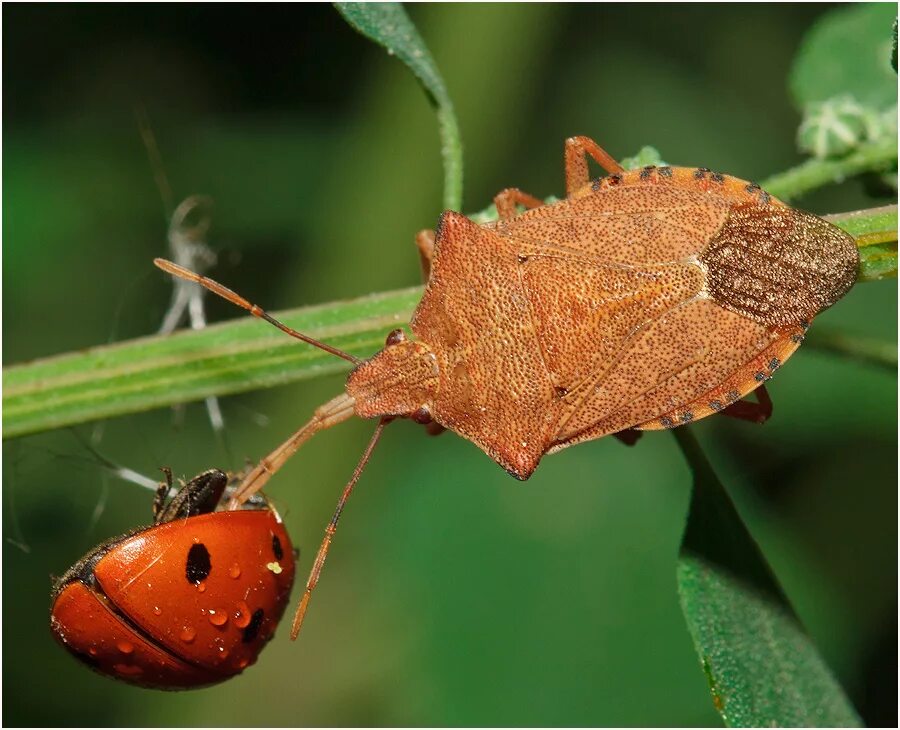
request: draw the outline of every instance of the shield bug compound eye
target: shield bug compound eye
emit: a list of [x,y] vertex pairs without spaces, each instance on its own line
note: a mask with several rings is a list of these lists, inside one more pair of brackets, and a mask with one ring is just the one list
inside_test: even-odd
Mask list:
[[254,663],[273,633],[288,601],[294,577],[294,553],[286,531],[277,513],[269,507],[216,512],[229,479],[219,470],[209,470],[192,479],[165,505],[172,476],[161,487],[154,505],[155,524],[109,541],[91,551],[60,578],[54,590],[50,626],[56,639],[75,656],[100,673],[135,685],[163,689],[195,688],[224,681]]
[[[294,336],[353,363],[344,393],[317,409],[312,419],[260,463],[239,485],[233,501],[247,500],[311,435],[356,415],[379,420],[377,429],[341,497],[315,561],[291,631],[296,637],[346,501],[386,423],[397,417],[411,418],[433,433],[448,429],[473,442],[514,477],[527,480],[545,454],[611,434],[630,444],[644,431],[671,428],[719,413],[758,422],[768,419],[772,407],[763,385],[798,348],[813,317],[842,297],[855,281],[859,256],[853,238],[821,218],[789,207],[754,184],[704,168],[650,166],[628,172],[590,138],[574,136],[565,142],[566,198],[550,205],[513,187],[495,196],[498,221],[478,224],[458,212],[444,211],[436,231],[422,231],[416,239],[428,285],[409,325],[413,338],[392,331],[383,349],[364,361],[291,329],[219,283],[161,259],[155,263],[165,271],[200,284]],[[600,163],[609,176],[590,180],[588,158]],[[757,402],[742,400],[756,390]]]

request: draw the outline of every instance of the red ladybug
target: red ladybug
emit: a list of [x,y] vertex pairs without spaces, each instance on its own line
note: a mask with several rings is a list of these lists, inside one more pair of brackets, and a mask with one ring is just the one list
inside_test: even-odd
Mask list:
[[235,511],[217,511],[229,478],[220,470],[209,470],[193,478],[165,505],[171,486],[171,473],[167,473],[153,506],[154,524],[105,542],[87,554],[58,580],[52,593],[51,628],[57,640],[73,654],[102,674],[141,686],[165,689],[185,689],[218,683],[235,675],[253,663],[272,635],[289,599],[295,573],[294,550],[281,519],[265,502]]

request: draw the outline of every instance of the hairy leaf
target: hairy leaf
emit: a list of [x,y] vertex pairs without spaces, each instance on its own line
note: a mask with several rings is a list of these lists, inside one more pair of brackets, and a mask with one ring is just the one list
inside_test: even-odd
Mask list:
[[674,431],[693,471],[694,491],[677,567],[677,582],[682,608],[699,659],[707,679],[714,706],[729,727],[768,727],[801,726],[840,727],[861,726],[861,720],[803,629],[754,540],[747,531],[726,492],[687,427]]

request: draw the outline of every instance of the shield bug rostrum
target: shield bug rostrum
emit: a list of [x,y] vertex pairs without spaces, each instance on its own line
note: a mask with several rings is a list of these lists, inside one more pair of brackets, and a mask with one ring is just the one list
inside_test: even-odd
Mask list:
[[238,510],[219,510],[229,480],[225,473],[214,469],[203,472],[183,485],[167,502],[172,490],[171,473],[165,469],[166,481],[160,485],[153,508],[154,524],[98,545],[71,568],[56,582],[53,592],[50,625],[55,638],[76,657],[100,673],[136,685],[159,689],[184,689],[200,687],[224,681],[251,665],[271,638],[289,599],[295,571],[294,550],[280,517],[264,499],[256,498]]
[[[589,137],[572,137],[565,142],[566,199],[550,204],[512,187],[494,197],[499,220],[479,225],[458,212],[444,211],[435,232],[423,231],[416,238],[428,284],[409,326],[416,339],[408,340],[400,329],[389,334],[384,349],[363,361],[290,329],[224,286],[165,261],[155,261],[166,272],[197,282],[296,337],[352,362],[345,392],[319,408],[310,420],[260,463],[237,488],[232,506],[254,494],[311,435],[356,415],[380,422],[330,521],[291,630],[297,634],[346,501],[387,421],[406,416],[437,432],[446,428],[473,442],[514,477],[527,480],[545,454],[610,434],[632,444],[641,431],[671,428],[717,413],[763,422],[772,411],[763,383],[795,352],[814,316],[841,298],[855,281],[859,258],[853,238],[821,218],[785,205],[755,184],[703,168],[662,166],[626,171]],[[591,181],[587,159],[598,162],[609,175]],[[757,390],[757,403],[742,399]]]

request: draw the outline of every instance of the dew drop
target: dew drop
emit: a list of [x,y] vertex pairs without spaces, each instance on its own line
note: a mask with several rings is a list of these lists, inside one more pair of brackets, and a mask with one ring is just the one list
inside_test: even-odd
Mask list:
[[152,611],[155,616],[160,616],[162,613],[161,607],[155,606]]
[[251,620],[251,612],[249,606],[245,601],[241,600],[236,605],[233,615],[234,623],[238,628],[242,629],[247,627]]
[[241,569],[238,563],[234,563],[229,570],[229,574],[231,578],[236,579],[240,577],[241,573]]
[[130,664],[117,664],[113,665],[114,672],[115,671],[120,674],[130,676],[136,676],[143,673],[142,667]]
[[206,586],[205,582],[201,582],[197,584],[197,588],[198,592],[202,593],[206,591]]
[[249,664],[249,659],[245,658],[241,658],[237,663],[237,667],[242,670],[242,669],[246,668]]
[[133,653],[135,648],[132,643],[124,640],[119,640],[116,645],[118,650],[123,654],[129,655]]
[[194,628],[185,626],[179,634],[179,638],[183,641],[187,643],[193,642],[196,637],[196,631]]
[[215,626],[222,626],[226,624],[228,620],[227,612],[220,610],[216,610],[210,609],[208,613],[208,619],[211,624]]
[[98,651],[95,647],[91,647],[88,651],[91,656],[97,656],[98,652]]

